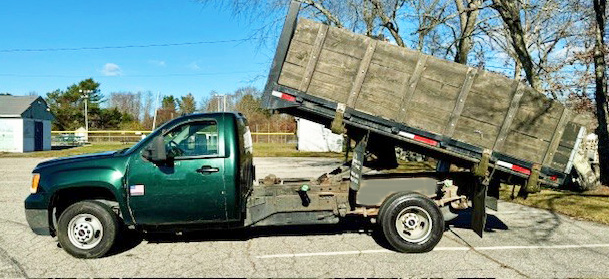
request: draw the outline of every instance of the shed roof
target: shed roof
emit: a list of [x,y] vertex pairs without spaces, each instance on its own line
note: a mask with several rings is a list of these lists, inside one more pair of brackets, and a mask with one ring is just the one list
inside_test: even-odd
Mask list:
[[[0,95],[0,117],[32,117],[35,116],[31,113],[27,114],[27,116],[24,113],[31,109],[33,106],[40,109],[36,110],[44,110],[43,114],[49,114],[42,117],[45,118],[53,118],[52,114],[48,112],[47,105],[43,98],[39,96],[14,96]],[[39,104],[34,102],[40,100]]]

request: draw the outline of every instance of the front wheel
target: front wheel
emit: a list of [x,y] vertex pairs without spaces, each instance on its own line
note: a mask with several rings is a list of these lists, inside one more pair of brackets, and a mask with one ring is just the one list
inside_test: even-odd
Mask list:
[[58,240],[64,250],[73,256],[79,258],[98,258],[106,254],[111,248],[116,238],[119,227],[118,218],[111,208],[102,202],[94,201],[82,201],[69,206],[61,215],[58,221]]
[[418,253],[431,251],[437,244],[440,240],[444,232],[444,220],[441,212],[437,205],[430,199],[422,195],[414,193],[396,193],[388,198],[381,206],[379,213],[379,218],[380,226],[386,239],[393,248],[400,252],[413,253]]

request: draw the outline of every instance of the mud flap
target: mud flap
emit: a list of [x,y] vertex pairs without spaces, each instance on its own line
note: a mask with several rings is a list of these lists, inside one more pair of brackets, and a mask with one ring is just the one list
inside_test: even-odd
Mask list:
[[350,173],[350,189],[354,191],[359,191],[362,175],[363,167],[365,159],[365,153],[369,136],[369,132],[364,138],[357,142],[356,146],[354,150],[351,168]]
[[486,208],[485,201],[486,203],[487,192],[488,186],[481,182],[482,181],[477,181],[473,195],[472,204],[472,216],[471,225],[473,230],[482,238],[486,222]]

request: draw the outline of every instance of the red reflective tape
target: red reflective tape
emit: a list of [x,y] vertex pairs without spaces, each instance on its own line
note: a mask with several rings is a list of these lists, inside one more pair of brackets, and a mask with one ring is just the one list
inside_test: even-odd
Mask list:
[[281,98],[282,99],[289,101],[293,101],[292,102],[296,100],[296,97],[290,95],[285,93],[282,93]]
[[434,140],[420,136],[416,135],[414,136],[414,140],[421,142],[422,142],[426,143],[430,145],[437,146],[438,142]]
[[517,165],[513,165],[512,168],[512,170],[529,175],[531,174],[531,170],[528,169]]

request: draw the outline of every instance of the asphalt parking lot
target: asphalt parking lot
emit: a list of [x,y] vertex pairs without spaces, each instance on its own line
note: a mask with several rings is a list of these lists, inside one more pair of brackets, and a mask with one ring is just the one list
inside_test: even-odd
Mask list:
[[[501,202],[499,212],[489,212],[490,230],[483,239],[467,228],[467,214],[461,216],[449,226],[443,238],[434,251],[423,254],[401,254],[386,249],[365,231],[348,226],[278,228],[225,232],[213,231],[178,237],[155,237],[126,244],[124,248],[108,257],[92,260],[75,259],[56,246],[56,239],[34,235],[27,225],[23,210],[23,201],[29,192],[30,172],[41,159],[31,158],[0,158],[0,277],[174,277],[178,276],[207,277],[606,277],[609,272],[609,226],[577,220],[547,211]],[[307,158],[256,158],[258,178],[272,172],[281,177],[306,177],[332,170],[337,161],[330,159]]]

